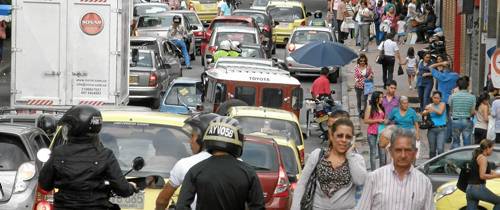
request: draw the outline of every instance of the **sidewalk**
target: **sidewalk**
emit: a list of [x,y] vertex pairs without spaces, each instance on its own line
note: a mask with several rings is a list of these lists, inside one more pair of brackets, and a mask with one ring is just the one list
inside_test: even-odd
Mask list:
[[[367,167],[369,167],[369,146],[368,146],[366,130],[367,130],[367,125],[363,123],[362,119],[359,118],[359,114],[357,110],[357,103],[356,94],[354,88],[354,69],[356,65],[355,59],[353,62],[345,66],[342,70],[343,93],[342,91],[344,108],[348,110],[350,114],[356,130],[356,146],[358,150],[365,158]],[[410,107],[415,108],[419,106],[418,92],[414,89],[410,90],[408,84],[406,71],[404,75],[397,75],[398,63],[396,62],[394,73],[394,79],[398,84],[397,91],[397,95],[400,96],[404,95],[409,97]],[[382,66],[374,62],[379,52],[374,40],[370,42],[369,51],[365,53],[368,59],[368,63],[372,68],[374,72],[375,90],[384,92],[382,78]],[[422,142],[420,153],[420,158],[417,162],[417,164],[428,159],[428,143],[426,134],[427,130],[421,130],[420,134]],[[355,46],[354,40],[350,39],[345,41],[345,45],[359,53],[359,47]],[[404,45],[400,47],[399,45],[401,58],[406,58],[406,53],[410,45]],[[417,52],[426,46],[425,44],[416,44],[411,46],[415,47],[415,52]]]

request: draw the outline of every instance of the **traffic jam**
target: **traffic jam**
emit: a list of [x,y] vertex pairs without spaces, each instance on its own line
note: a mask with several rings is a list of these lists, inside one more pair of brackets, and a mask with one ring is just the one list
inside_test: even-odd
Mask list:
[[[332,209],[325,203],[334,200],[339,209],[353,209],[358,204],[367,172],[363,158],[351,145],[355,127],[349,119],[333,116],[345,114],[345,107],[331,86],[341,84],[341,68],[358,60],[358,53],[338,41],[337,31],[326,22],[320,11],[310,12],[301,0],[256,0],[249,2],[228,0],[13,0],[10,17],[12,22],[10,106],[0,108],[0,209],[56,210],[61,209],[115,210],[120,209],[224,209],[228,210],[259,209]],[[318,158],[331,150],[331,154],[342,154],[345,162],[337,166],[336,162]],[[413,202],[414,192],[408,209],[420,204],[423,209],[435,209],[418,197]],[[350,170],[351,175],[345,177],[342,173]]]

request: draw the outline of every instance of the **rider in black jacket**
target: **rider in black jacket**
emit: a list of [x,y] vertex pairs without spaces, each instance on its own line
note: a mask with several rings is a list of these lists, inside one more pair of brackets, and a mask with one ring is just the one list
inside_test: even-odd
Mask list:
[[244,162],[236,159],[242,155],[243,140],[243,136],[238,128],[238,120],[228,117],[222,116],[214,119],[209,125],[203,139],[204,148],[214,156],[200,162],[192,167],[187,173],[184,179],[176,208],[178,210],[191,210],[190,204],[194,201],[195,195],[197,195],[196,210],[242,210],[246,209],[253,210],[265,210],[263,193],[260,182],[254,169],[249,165]]
[[[112,204],[109,202],[110,190],[120,196],[125,197],[131,196],[134,192],[136,187],[134,183],[128,183],[122,174],[119,164],[112,151],[103,147],[99,140],[98,135],[102,125],[102,118],[100,112],[92,106],[83,105],[79,105],[68,110],[59,122],[62,126],[62,132],[63,138],[68,139],[68,143],[57,146],[52,150],[51,158],[45,163],[40,173],[39,180],[39,185],[43,190],[48,191],[58,188],[58,192],[54,196],[54,205],[55,209],[65,209],[106,210],[112,208]],[[109,182],[109,186],[105,184],[105,180]]]

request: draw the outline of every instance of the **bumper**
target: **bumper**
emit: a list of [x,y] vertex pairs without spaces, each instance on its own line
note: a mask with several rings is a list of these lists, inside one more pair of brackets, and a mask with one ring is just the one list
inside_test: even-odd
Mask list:
[[132,99],[141,99],[158,98],[160,94],[160,91],[158,87],[130,87],[129,90],[129,98]]
[[288,197],[276,197],[278,198],[273,198],[267,202],[265,204],[265,209],[268,210],[274,210],[289,209],[289,208],[291,205],[291,199]]
[[205,22],[209,23],[216,17],[217,13],[217,11],[213,11],[215,12],[197,12],[198,16],[201,21],[205,21]]
[[[285,63],[287,66],[288,70],[290,73],[294,73],[297,75],[303,75],[308,76],[306,75],[316,76],[320,74],[320,72],[321,68],[316,67],[304,64],[300,64],[295,61],[294,59],[289,56],[287,56],[285,62]],[[334,73],[336,71],[334,67],[330,68],[330,73]]]

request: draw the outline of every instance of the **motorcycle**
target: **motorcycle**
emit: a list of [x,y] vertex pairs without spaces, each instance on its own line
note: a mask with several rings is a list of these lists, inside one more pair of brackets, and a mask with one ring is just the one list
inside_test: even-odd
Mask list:
[[307,135],[310,136],[310,122],[311,124],[310,116],[312,112],[312,121],[318,124],[319,129],[320,133],[319,138],[324,142],[328,140],[328,124],[327,126],[329,115],[330,113],[337,110],[342,109],[340,103],[336,102],[332,99],[332,95],[336,93],[333,89],[329,95],[323,95],[316,99],[306,99],[305,105],[306,103],[307,112],[306,117]]
[[441,55],[447,56],[449,62],[450,60],[451,62],[451,58],[446,52],[446,48],[444,36],[442,36],[442,31],[441,33],[437,33],[430,38],[429,40],[430,42],[428,46],[421,50],[417,52],[417,55],[422,59],[424,55],[424,54],[429,53],[431,54],[431,61],[436,62],[437,57]]

